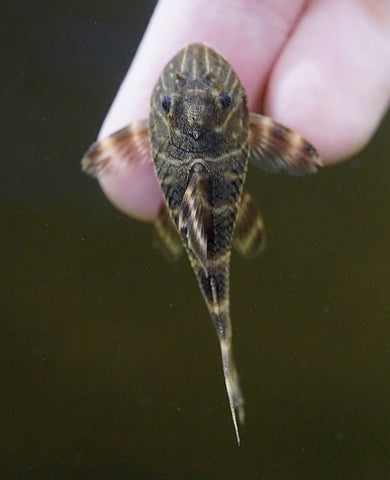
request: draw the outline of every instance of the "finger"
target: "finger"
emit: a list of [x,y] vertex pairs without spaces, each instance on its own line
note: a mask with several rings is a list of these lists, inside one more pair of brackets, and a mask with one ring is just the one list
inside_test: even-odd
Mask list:
[[228,59],[243,83],[248,93],[250,107],[259,109],[264,86],[273,62],[287,39],[305,4],[305,0],[234,0],[227,2],[223,0],[188,0],[180,2],[176,0],[161,0],[158,4],[129,70],[108,113],[98,137],[106,136],[130,122],[148,116],[151,93],[164,66],[185,44],[200,41],[211,46]]
[[[226,2],[226,0],[198,0],[177,2],[177,0],[162,0],[158,4],[129,71],[119,90],[101,129],[99,137],[104,137],[132,121],[148,117],[151,92],[164,66],[177,51],[185,44],[201,40],[209,44],[228,59],[240,77],[248,93],[250,108],[258,110],[268,75],[275,58],[284,44],[297,20],[305,4],[305,0],[271,0],[260,2],[256,0],[237,0]],[[116,206],[130,215],[146,219],[152,219],[157,213],[162,197],[150,165],[145,165],[130,169],[118,178],[114,176],[100,178],[100,182],[108,197],[114,200]],[[146,188],[136,188],[142,184]]]
[[266,112],[280,122],[301,132],[318,150],[322,158],[329,163],[349,156],[363,147],[374,133],[389,105],[390,91],[390,2],[355,0],[319,0],[310,3],[307,10],[300,20],[292,36],[277,62],[271,77],[266,97]]

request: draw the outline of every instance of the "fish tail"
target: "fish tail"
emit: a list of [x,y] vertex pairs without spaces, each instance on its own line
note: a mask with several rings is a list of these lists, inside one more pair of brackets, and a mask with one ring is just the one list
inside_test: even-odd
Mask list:
[[245,416],[244,405],[244,399],[240,387],[239,380],[232,353],[231,340],[220,339],[220,345],[222,358],[222,362],[226,388],[230,408],[238,445],[240,445],[240,437],[238,425],[244,423]]
[[215,283],[215,279],[211,276],[210,283],[213,300],[213,307],[209,306],[210,313],[218,334],[220,345],[225,383],[227,393],[238,446],[240,443],[239,424],[243,424],[245,419],[244,400],[240,387],[238,374],[235,365],[232,348],[232,333],[230,316],[229,301],[228,295],[221,303],[218,293],[217,285]]
[[216,329],[219,340],[221,352],[223,369],[227,394],[238,445],[240,445],[239,424],[243,424],[245,415],[244,412],[244,400],[240,388],[238,374],[235,366],[232,349],[232,332],[230,314],[229,287],[229,267],[230,251],[224,262],[219,261],[218,265],[209,266],[206,270],[194,255],[190,255],[191,262],[197,277],[201,291],[209,311],[211,318]]

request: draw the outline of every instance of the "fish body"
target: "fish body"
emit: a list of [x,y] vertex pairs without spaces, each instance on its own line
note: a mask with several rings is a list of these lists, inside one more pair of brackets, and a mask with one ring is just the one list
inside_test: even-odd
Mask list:
[[206,45],[199,44],[187,46],[175,56],[164,69],[152,94],[150,116],[151,151],[157,177],[162,189],[169,212],[183,242],[220,341],[225,379],[237,437],[239,440],[236,411],[243,422],[243,398],[240,390],[231,352],[231,326],[229,308],[229,277],[232,237],[246,174],[249,154],[248,137],[249,116],[246,93],[240,81],[226,60]]
[[229,289],[230,262],[232,246],[246,257],[254,257],[264,246],[264,233],[263,222],[254,202],[243,190],[249,160],[262,169],[272,172],[284,170],[291,174],[313,173],[322,164],[315,149],[297,133],[264,116],[248,112],[246,93],[238,77],[226,59],[205,44],[191,44],[186,46],[166,65],[152,93],[149,119],[133,123],[110,136],[92,145],[82,160],[83,169],[97,176],[108,174],[125,162],[138,162],[152,158],[156,175],[165,198],[155,222],[156,229],[169,255],[174,258],[180,254],[182,244],[185,248],[219,339],[226,387],[237,440],[240,444],[238,425],[244,421],[244,403],[232,354],[232,332],[230,316]]

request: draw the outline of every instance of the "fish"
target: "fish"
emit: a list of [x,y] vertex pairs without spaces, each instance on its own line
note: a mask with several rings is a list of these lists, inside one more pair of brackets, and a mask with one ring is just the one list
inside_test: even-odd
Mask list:
[[323,164],[315,148],[298,133],[261,114],[249,112],[246,92],[239,78],[227,60],[208,45],[201,43],[185,45],[167,64],[163,70],[151,95],[149,118],[134,122],[109,136],[92,144],[82,159],[82,169],[90,175],[101,177],[127,163],[151,161],[164,198],[154,223],[163,250],[169,259],[176,260],[185,250],[197,279],[200,289],[219,340],[225,384],[237,443],[241,445],[239,425],[245,423],[244,400],[232,351],[232,333],[229,290],[230,278],[230,263],[232,248],[248,259],[255,257],[265,248],[264,224],[254,199],[243,189],[249,162],[263,170],[273,173],[284,172],[294,175],[315,173]]

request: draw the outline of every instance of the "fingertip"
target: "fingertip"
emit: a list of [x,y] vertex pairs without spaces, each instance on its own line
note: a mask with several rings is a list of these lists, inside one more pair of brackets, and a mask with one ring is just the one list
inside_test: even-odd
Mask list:
[[291,0],[286,4],[285,0],[232,0],[228,2],[224,0],[196,0],[179,2],[175,0],[159,0],[141,43],[103,124],[98,138],[106,136],[130,122],[148,115],[151,93],[164,66],[185,44],[196,42],[206,43],[223,55],[230,62],[246,88],[251,108],[259,108],[264,86],[275,57],[284,43],[301,11],[305,0]]
[[350,156],[365,144],[378,123],[369,122],[360,109],[359,103],[346,100],[343,90],[332,85],[332,80],[317,61],[306,58],[299,61],[276,74],[269,89],[266,105],[266,113],[285,125],[298,131],[315,146],[325,163],[330,163]]
[[129,165],[125,167],[118,173],[114,172],[104,174],[98,178],[101,187],[107,197],[119,210],[128,215],[146,221],[153,221],[157,214],[160,206],[163,199],[161,189],[157,181],[153,168],[153,162],[149,161],[144,163],[135,165]]
[[327,164],[350,156],[361,148],[368,142],[386,111],[390,94],[390,84],[388,80],[390,61],[388,37],[386,42],[384,31],[377,26],[377,22],[359,2],[324,0],[319,0],[310,4],[305,14],[279,59],[271,76],[266,98],[266,109],[267,113],[286,125],[299,131],[311,142],[315,145]]

